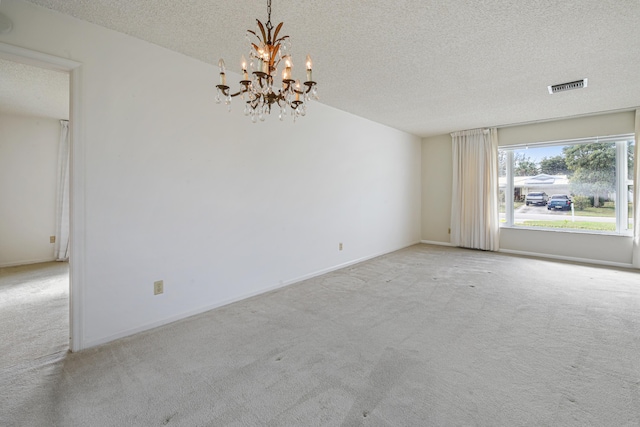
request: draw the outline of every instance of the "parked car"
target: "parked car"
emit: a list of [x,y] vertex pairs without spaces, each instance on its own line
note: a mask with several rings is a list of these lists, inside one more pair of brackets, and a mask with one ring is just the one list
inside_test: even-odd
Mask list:
[[572,202],[569,196],[561,194],[555,194],[557,195],[552,195],[548,202],[547,207],[548,210],[570,210]]
[[537,205],[541,205],[542,206],[547,204],[548,200],[548,195],[544,192],[529,192],[525,197],[525,202],[528,207],[531,204]]

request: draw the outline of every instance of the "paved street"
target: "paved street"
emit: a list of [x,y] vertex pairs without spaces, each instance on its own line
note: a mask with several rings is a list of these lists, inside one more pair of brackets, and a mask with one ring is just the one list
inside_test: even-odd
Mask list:
[[[529,206],[523,205],[514,212],[514,218],[516,221],[529,220],[562,220],[562,219],[574,221],[606,222],[615,223],[617,219],[614,217],[606,217],[584,216],[572,215],[572,211],[551,211],[547,210],[546,206]],[[501,213],[499,218],[504,218],[505,214]]]

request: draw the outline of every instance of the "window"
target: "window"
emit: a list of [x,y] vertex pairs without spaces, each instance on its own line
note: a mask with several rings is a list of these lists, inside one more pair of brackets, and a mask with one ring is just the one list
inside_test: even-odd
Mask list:
[[633,224],[633,185],[634,135],[621,135],[616,137],[596,138],[500,147],[499,154],[499,192],[501,226],[540,229],[564,230],[603,233],[630,234]]

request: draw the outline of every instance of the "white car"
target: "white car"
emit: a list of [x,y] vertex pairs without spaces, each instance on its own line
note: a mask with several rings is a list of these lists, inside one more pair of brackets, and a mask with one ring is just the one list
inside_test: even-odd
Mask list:
[[528,206],[532,204],[534,205],[538,205],[542,206],[547,204],[548,199],[548,195],[544,192],[531,192],[526,195],[525,200],[526,205]]

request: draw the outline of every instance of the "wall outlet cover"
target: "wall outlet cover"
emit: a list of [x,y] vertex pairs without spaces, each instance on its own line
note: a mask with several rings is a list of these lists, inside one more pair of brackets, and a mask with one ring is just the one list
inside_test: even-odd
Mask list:
[[155,281],[154,284],[154,295],[158,295],[163,293],[163,281],[161,280],[159,281]]

